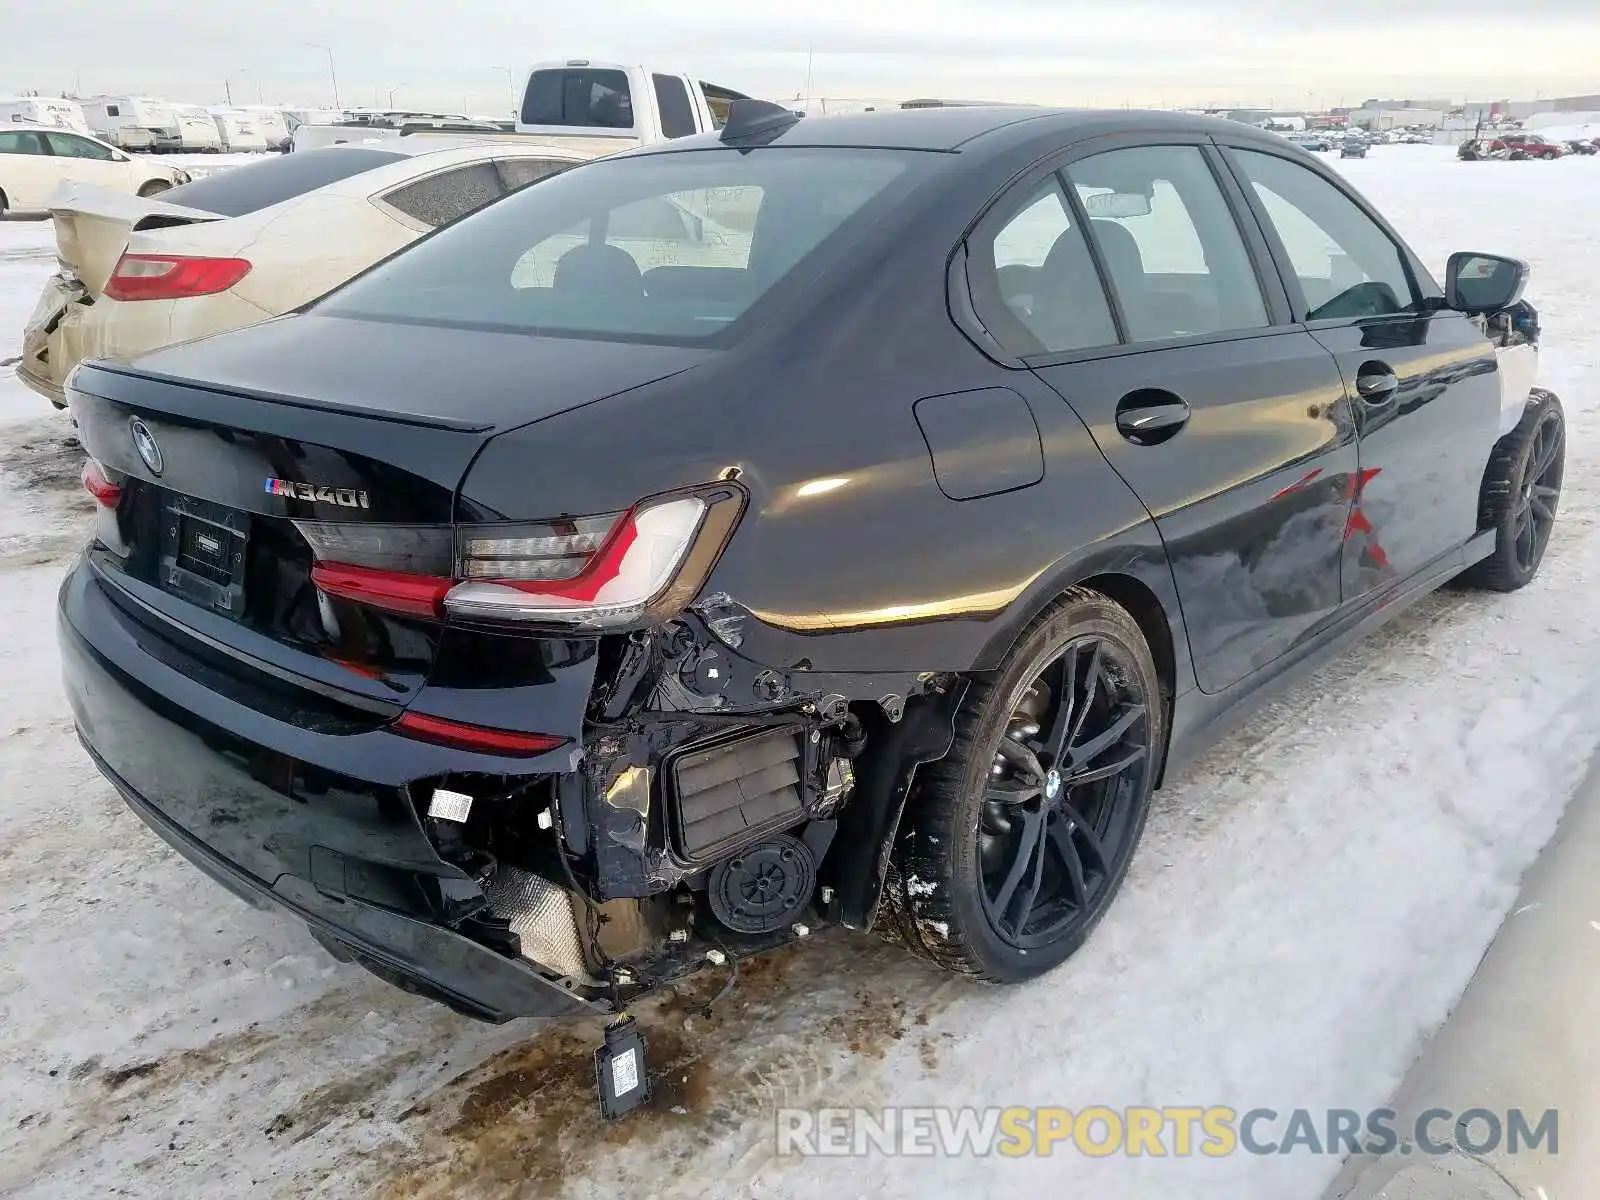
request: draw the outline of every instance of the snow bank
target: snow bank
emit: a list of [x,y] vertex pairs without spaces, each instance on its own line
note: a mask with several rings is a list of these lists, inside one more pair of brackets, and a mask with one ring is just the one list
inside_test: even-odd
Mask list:
[[[1562,112],[1536,113],[1520,122],[1525,129],[1537,131],[1553,139],[1569,137],[1600,136],[1600,112],[1590,111]],[[1596,133],[1586,135],[1581,131],[1593,128]],[[1579,130],[1572,133],[1566,130]]]

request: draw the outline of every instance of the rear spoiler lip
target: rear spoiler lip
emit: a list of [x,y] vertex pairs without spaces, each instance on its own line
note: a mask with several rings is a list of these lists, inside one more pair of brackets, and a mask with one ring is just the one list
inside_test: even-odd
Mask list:
[[[95,390],[95,376],[116,376],[124,379],[151,381],[180,389],[184,392],[224,399],[232,397],[306,411],[328,413],[338,416],[463,434],[488,436],[496,432],[494,424],[455,418],[413,414],[398,414],[316,399],[173,375],[155,369],[92,357],[81,362],[67,386],[122,404],[124,399]],[[294,313],[272,319],[279,321],[293,319]]]
[[150,198],[139,197],[97,186],[71,182],[60,185],[47,202],[47,208],[52,218],[59,214],[121,219],[128,221],[131,231],[137,231],[145,219],[155,217],[192,223],[214,222],[228,219],[225,215]]

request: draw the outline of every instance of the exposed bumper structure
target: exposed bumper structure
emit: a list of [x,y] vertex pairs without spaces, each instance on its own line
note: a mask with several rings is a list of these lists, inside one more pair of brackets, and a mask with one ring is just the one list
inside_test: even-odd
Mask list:
[[545,905],[520,923],[544,936],[524,942],[524,956],[509,955],[447,924],[451,913],[467,913],[482,894],[467,874],[441,859],[430,844],[403,787],[336,776],[320,764],[323,754],[355,738],[384,739],[374,750],[392,764],[391,779],[416,771],[425,777],[432,748],[380,730],[350,735],[308,732],[236,704],[219,705],[213,691],[204,721],[184,701],[205,686],[164,662],[155,636],[119,610],[86,562],[80,562],[60,589],[59,630],[65,684],[80,734],[97,765],[146,824],[208,875],[257,907],[276,906],[303,919],[322,943],[340,958],[354,959],[390,981],[483,1020],[565,1016],[591,1007],[576,981],[525,957],[541,944],[559,949],[562,890],[534,888]]

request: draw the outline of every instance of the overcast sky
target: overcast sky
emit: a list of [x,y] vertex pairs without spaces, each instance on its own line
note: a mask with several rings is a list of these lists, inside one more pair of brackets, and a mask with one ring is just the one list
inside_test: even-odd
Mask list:
[[1073,104],[1268,104],[1288,108],[1358,102],[1367,97],[1517,98],[1600,92],[1600,0],[1456,0],[1448,3],[1333,0],[1101,0],[813,0],[803,5],[653,0],[215,0],[99,0],[65,7],[35,0],[6,0],[0,22],[0,91],[143,93],[196,102],[221,102],[229,80],[236,101],[326,105],[333,96],[323,47],[332,47],[342,103],[395,105],[499,112],[509,107],[506,73],[542,59],[578,56],[635,62],[685,72],[770,98],[787,99],[805,93],[811,60],[811,96],[888,98],[918,95]]

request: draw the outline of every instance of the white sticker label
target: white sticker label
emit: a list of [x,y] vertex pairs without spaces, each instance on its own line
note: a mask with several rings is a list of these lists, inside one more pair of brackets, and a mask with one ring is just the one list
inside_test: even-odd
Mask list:
[[468,820],[474,799],[469,795],[444,789],[436,789],[433,793],[429,808],[429,817],[463,824]]
[[639,1085],[638,1062],[638,1050],[631,1048],[624,1053],[612,1059],[611,1066],[613,1093],[620,1098],[633,1090]]

